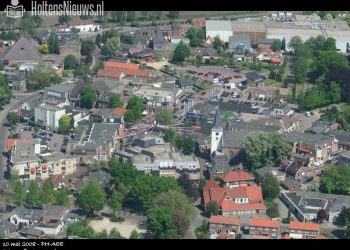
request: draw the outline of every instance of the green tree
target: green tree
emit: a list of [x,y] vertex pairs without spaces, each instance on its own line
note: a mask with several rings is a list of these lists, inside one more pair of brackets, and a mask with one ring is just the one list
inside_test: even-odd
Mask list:
[[57,35],[55,34],[50,34],[49,39],[48,37],[48,41],[49,51],[47,51],[51,54],[58,54],[60,53],[59,40]]
[[350,222],[348,222],[345,234],[346,235],[346,239],[350,239]]
[[121,35],[120,40],[122,43],[129,44],[133,44],[133,37],[129,35]]
[[135,20],[136,16],[136,12],[134,11],[127,11],[127,16],[126,21],[131,22]]
[[121,209],[122,207],[122,198],[120,194],[116,191],[113,191],[110,201],[110,205],[113,210],[113,211],[117,211]]
[[173,221],[172,214],[172,212],[170,208],[162,206],[159,207],[151,208],[147,215],[147,228],[148,232],[156,238],[164,238],[163,233],[166,232],[171,229]]
[[322,171],[320,181],[320,191],[325,193],[342,194],[347,194],[350,186],[350,169],[347,167],[343,165],[329,165]]
[[294,51],[295,51],[296,48],[303,43],[303,42],[300,36],[296,35],[298,36],[295,36],[291,37],[290,41],[288,45],[288,47]]
[[322,209],[320,209],[317,214],[317,218],[316,219],[317,223],[321,224],[321,222],[322,224],[324,220],[327,220],[328,222],[329,218],[329,214],[326,210]]
[[55,202],[55,193],[54,193],[52,181],[49,179],[45,181],[43,185],[43,189],[41,195],[41,200],[43,204],[49,204]]
[[324,16],[323,20],[332,21],[333,21],[333,17],[331,13],[328,13]]
[[108,103],[108,107],[110,108],[123,107],[124,104],[120,97],[120,95],[117,95],[115,94],[111,96]]
[[276,52],[276,51],[280,51],[281,49],[281,40],[279,39],[275,39],[272,45],[271,49]]
[[121,185],[128,186],[132,186],[136,179],[140,174],[137,170],[133,164],[120,162],[117,158],[113,157],[108,161],[109,170],[110,168],[111,178],[112,182],[118,186]]
[[56,191],[56,195],[55,196],[56,204],[61,205],[68,205],[69,201],[69,193],[67,189],[65,188],[60,188],[60,189]]
[[177,179],[179,186],[180,186],[185,190],[185,194],[191,199],[194,201],[196,201],[199,197],[199,192],[198,192],[196,187],[194,183],[188,177],[188,175],[182,175]]
[[7,87],[0,87],[0,106],[2,107],[8,103],[9,103],[10,99],[11,99],[10,95],[7,90],[9,88]]
[[169,11],[169,16],[168,14],[169,18],[173,19],[177,19],[179,16],[179,11]]
[[103,48],[102,49],[101,53],[104,54],[111,56],[115,56],[119,53],[120,49],[120,41],[119,37],[111,37],[113,38],[108,38]]
[[88,39],[87,40],[83,40],[82,44],[81,45],[81,54],[85,56],[90,55],[91,55],[95,48],[95,45],[93,41]]
[[283,38],[281,44],[280,48],[281,46],[281,50],[285,51],[286,49],[286,42],[285,38]]
[[98,33],[95,39],[95,42],[98,46],[102,41],[102,37],[100,33]]
[[147,208],[151,206],[153,201],[158,194],[163,192],[167,192],[168,190],[181,191],[181,189],[178,185],[175,179],[171,177],[166,177],[162,176],[160,177],[148,175],[142,175],[138,176],[132,186],[128,196],[131,198],[135,199],[135,201],[144,207]]
[[336,40],[332,37],[330,37],[326,39],[323,45],[322,49],[325,51],[336,51]]
[[89,67],[86,65],[81,65],[83,66],[78,66],[74,71],[74,75],[75,77],[80,76],[84,76],[90,73]]
[[177,62],[183,62],[190,54],[190,48],[185,44],[181,41],[174,51],[173,60]]
[[173,218],[172,222],[172,229],[174,229],[177,234],[183,236],[188,229],[190,225],[191,218],[195,215],[195,211],[193,207],[192,203],[184,194],[177,191],[169,190],[169,191],[159,194],[155,199],[152,205],[153,208],[162,207],[166,207],[171,209]]
[[175,120],[173,115],[171,111],[167,108],[160,108],[156,110],[155,116],[155,120],[159,123],[165,125],[173,125],[175,122]]
[[144,110],[144,104],[142,99],[138,97],[134,96],[129,100],[129,101],[127,106],[128,110],[124,117],[125,121],[130,123],[134,123],[137,120],[141,118],[142,118],[142,114]]
[[124,239],[124,237],[122,237],[119,231],[115,228],[113,228],[110,232],[108,238],[111,239]]
[[38,48],[39,52],[43,54],[48,54],[49,52],[49,48],[48,44],[45,43],[38,46]]
[[139,233],[134,229],[131,233],[129,239],[144,239],[144,236],[140,233]]
[[344,206],[339,214],[336,221],[339,225],[344,226],[348,223],[346,222],[350,222],[350,208],[348,208]]
[[16,125],[20,122],[20,118],[18,114],[19,113],[13,112],[9,112],[6,117],[6,118],[8,122],[8,123],[11,127]]
[[66,12],[65,14],[59,16],[58,19],[59,23],[61,24],[68,23],[70,20],[71,19],[69,15],[68,16]]
[[279,217],[279,212],[278,203],[275,202],[271,202],[266,211],[266,214],[271,218],[275,218]]
[[42,16],[34,15],[30,15],[29,12],[24,12],[23,16],[20,21],[19,28],[24,31],[30,34],[31,35],[33,35],[36,29],[37,28],[41,25],[43,21],[41,17]]
[[95,236],[95,232],[92,227],[88,225],[88,221],[84,220],[83,221],[70,224],[67,229],[67,235],[70,236],[76,236],[89,239],[93,239]]
[[329,87],[328,91],[329,99],[330,103],[339,103],[341,100],[341,90],[339,84],[338,84],[334,81],[332,81],[330,86]]
[[71,69],[75,69],[78,65],[79,63],[77,59],[74,55],[68,55],[64,57],[64,68],[69,70]]
[[101,210],[105,204],[105,193],[101,186],[95,181],[94,180],[89,182],[85,188],[80,192],[77,199],[77,203],[79,207],[88,212],[94,213],[97,210]]
[[219,212],[219,206],[217,202],[215,201],[209,201],[206,205],[205,209],[206,211],[209,215],[217,215]]
[[71,120],[69,116],[67,115],[62,115],[59,120],[59,122],[58,133],[63,134],[69,131],[70,127],[70,120]]
[[37,208],[41,207],[42,204],[40,194],[40,189],[36,181],[30,181],[29,190],[27,191],[29,191],[26,196],[26,203],[29,207],[33,208]]
[[165,130],[164,135],[164,140],[167,142],[174,143],[175,139],[175,133],[173,129],[169,128]]
[[76,36],[80,31],[81,30],[75,27],[71,27],[70,29],[71,33],[72,31]]
[[223,42],[220,38],[219,36],[215,36],[214,39],[213,45],[215,49],[219,50],[219,49],[223,48]]
[[276,199],[280,192],[280,186],[278,181],[276,177],[269,173],[270,174],[265,175],[263,179],[262,178],[262,183],[261,183],[263,195],[264,199],[269,200],[271,200]]
[[91,109],[96,101],[97,100],[97,96],[95,90],[90,86],[86,86],[83,90],[80,97],[81,103],[82,106],[88,109]]
[[17,180],[17,181],[14,182],[13,189],[13,201],[16,206],[18,206],[18,207],[23,205],[25,198],[25,191],[21,182]]
[[252,171],[256,169],[261,167],[278,165],[291,154],[291,149],[290,145],[283,140],[279,135],[262,132],[252,132],[245,137],[242,144],[242,151],[244,159]]

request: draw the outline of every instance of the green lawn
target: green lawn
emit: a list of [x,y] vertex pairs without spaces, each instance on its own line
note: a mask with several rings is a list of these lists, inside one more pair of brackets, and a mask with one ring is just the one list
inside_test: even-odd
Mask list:
[[266,86],[269,86],[282,87],[282,83],[273,79],[267,79],[265,82]]

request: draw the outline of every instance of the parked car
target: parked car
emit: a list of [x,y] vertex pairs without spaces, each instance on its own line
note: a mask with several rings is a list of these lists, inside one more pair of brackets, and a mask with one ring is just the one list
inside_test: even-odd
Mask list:
[[332,163],[332,160],[326,160],[324,163],[324,165],[328,165]]

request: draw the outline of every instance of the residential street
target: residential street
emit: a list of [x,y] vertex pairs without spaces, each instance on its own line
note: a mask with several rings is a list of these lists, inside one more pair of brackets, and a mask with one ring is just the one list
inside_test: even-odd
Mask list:
[[185,234],[183,238],[186,239],[196,239],[195,232],[196,227],[198,227],[203,221],[204,220],[208,220],[208,218],[201,215],[201,213],[202,211],[197,207],[200,203],[200,199],[198,199],[194,204],[194,209],[195,207],[196,214],[195,218],[191,221],[191,224],[189,229]]
[[[6,121],[6,116],[9,111],[18,107],[22,103],[31,99],[37,98],[40,94],[38,92],[34,92],[27,95],[22,95],[18,98],[17,99],[15,98],[11,99],[10,103],[6,105],[0,113],[0,125],[1,129],[0,138],[0,148],[2,152],[6,151],[7,132],[7,128],[3,125],[6,124],[7,120]],[[6,159],[3,154],[0,154],[1,169],[0,180],[0,181],[4,180],[4,174],[6,170]]]

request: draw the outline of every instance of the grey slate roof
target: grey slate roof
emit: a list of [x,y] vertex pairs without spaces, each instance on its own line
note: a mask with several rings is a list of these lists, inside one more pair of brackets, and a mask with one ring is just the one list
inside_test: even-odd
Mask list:
[[311,134],[302,133],[293,131],[293,132],[286,134],[285,138],[287,142],[293,143],[302,142],[303,144],[315,146],[318,145],[320,146],[325,144],[325,143],[330,141],[333,139],[332,137],[318,134],[315,135]]
[[183,88],[184,87],[192,86],[192,84],[193,84],[191,79],[189,78],[181,78],[183,79],[178,79],[176,80],[176,84]]
[[346,131],[342,130],[331,130],[326,134],[335,137],[339,142],[340,144],[349,145],[350,145],[350,133]]
[[244,139],[251,131],[244,130],[242,131],[230,131],[224,130],[223,139],[223,148],[241,148],[242,143]]
[[74,88],[75,84],[73,83],[67,83],[65,84],[59,84],[53,85],[46,89],[48,91],[60,93],[64,93],[69,92]]
[[257,44],[271,44],[272,45],[275,39],[259,39],[257,42]]
[[263,77],[255,72],[253,70],[252,72],[248,72],[246,75],[247,79],[249,79],[255,81],[262,79],[263,79]]
[[29,228],[23,228],[19,231],[17,231],[21,234],[30,236],[39,237],[43,234],[44,234],[42,230],[39,230],[31,226],[27,227]]
[[232,26],[230,21],[224,20],[206,20],[206,30],[217,31],[228,31],[232,32]]
[[230,36],[229,39],[229,47],[232,49],[234,49],[240,46],[240,45],[244,45],[244,50],[248,49],[248,51],[251,47],[250,35],[246,34],[242,34],[244,35]]
[[29,162],[38,161],[41,159],[35,155],[34,146],[35,146],[35,142],[33,141],[23,141],[19,143],[16,143],[15,146],[15,152],[13,155],[12,162],[14,163],[25,162]]
[[100,102],[104,102],[108,103],[110,98],[115,95],[117,94],[111,92],[105,91],[107,92],[104,92],[99,96],[98,101]]
[[18,40],[16,42],[12,48],[8,49],[5,53],[3,57],[3,60],[7,60],[14,61],[12,60],[23,61],[41,61],[42,57],[42,56],[32,41],[30,41],[24,37],[23,36]]
[[44,210],[46,210],[45,216],[51,216],[49,217],[59,218],[61,213],[67,209],[67,208],[63,206],[53,205],[46,205],[44,208]]
[[99,171],[97,172],[90,172],[89,175],[90,180],[93,179],[95,179],[98,183],[103,184],[109,183],[108,182],[110,178],[110,174],[103,171]]
[[15,214],[19,217],[23,219],[27,219],[37,221],[39,221],[45,213],[45,210],[41,209],[29,209],[22,206],[14,209],[13,212]]
[[11,233],[16,231],[17,230],[17,226],[14,224],[13,224],[7,220],[4,220],[0,222],[0,234],[5,234],[5,232],[7,232]]
[[210,164],[212,166],[210,169],[210,173],[211,175],[215,175],[216,173],[221,172],[225,173],[232,170],[233,169],[229,164],[229,160],[227,156],[225,155],[215,155],[211,161]]

